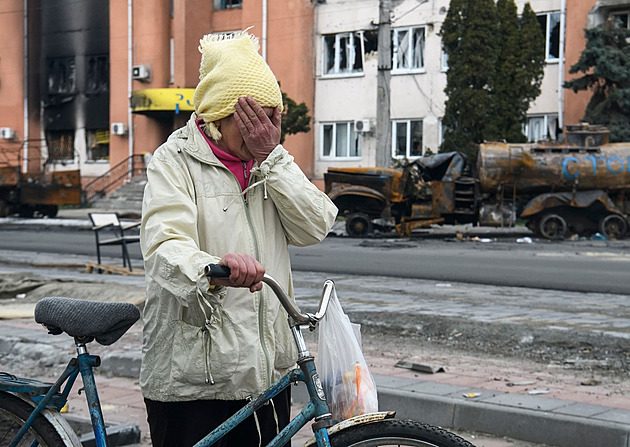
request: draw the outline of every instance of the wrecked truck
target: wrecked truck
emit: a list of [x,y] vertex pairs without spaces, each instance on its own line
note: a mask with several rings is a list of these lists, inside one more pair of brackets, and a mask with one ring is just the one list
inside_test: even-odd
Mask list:
[[56,217],[60,205],[81,205],[81,185],[80,174],[78,170],[40,173],[22,173],[18,166],[1,166],[0,171],[0,218],[13,214],[17,214],[21,217],[32,217],[36,214],[49,217]]
[[331,168],[324,174],[326,191],[345,217],[347,234],[354,237],[368,236],[375,229],[386,230],[393,227],[400,236],[409,236],[413,229],[438,224],[470,223],[487,226],[514,226],[520,217],[535,234],[548,239],[562,239],[574,234],[588,236],[598,232],[609,238],[618,239],[627,235],[630,210],[630,143],[609,143],[607,128],[583,124],[565,128],[565,141],[530,144],[511,144],[503,142],[483,143],[480,147],[476,164],[471,164],[462,153],[454,152],[422,157],[409,163],[400,169],[374,168]]

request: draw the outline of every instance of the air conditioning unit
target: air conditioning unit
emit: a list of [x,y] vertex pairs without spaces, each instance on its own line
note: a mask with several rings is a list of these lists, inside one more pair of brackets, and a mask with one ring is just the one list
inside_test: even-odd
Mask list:
[[136,65],[132,67],[132,79],[142,81],[149,81],[151,77],[151,73],[149,67],[146,65]]
[[128,128],[126,124],[125,123],[121,123],[117,122],[119,123],[112,123],[111,128],[111,133],[114,135],[123,135],[127,134]]
[[355,132],[369,132],[370,130],[370,120],[366,119],[362,119],[364,120],[355,120],[354,123],[354,128]]
[[9,127],[1,127],[0,130],[0,138],[3,139],[8,140],[12,140],[15,138],[16,134],[14,129]]

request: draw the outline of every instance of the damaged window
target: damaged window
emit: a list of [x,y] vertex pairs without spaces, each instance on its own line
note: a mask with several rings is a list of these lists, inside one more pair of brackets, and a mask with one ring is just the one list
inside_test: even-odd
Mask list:
[[48,131],[46,134],[46,139],[48,150],[48,159],[53,161],[70,160],[74,160],[74,130],[69,130],[65,131]]
[[560,54],[560,12],[549,12],[536,15],[546,40],[546,54],[545,52],[546,61],[558,61]]
[[425,35],[425,27],[411,27],[407,28],[393,29],[393,65],[392,69],[396,71],[407,71],[424,69]]
[[87,88],[86,92],[89,94],[106,93],[109,91],[109,65],[108,56],[104,55],[98,56],[91,56],[87,58]]
[[327,158],[339,158],[360,157],[359,141],[357,133],[354,130],[354,122],[338,122],[334,123],[323,123],[321,127],[322,157]]
[[630,11],[622,11],[620,12],[615,12],[610,14],[611,20],[620,28],[625,29],[630,28]]
[[92,161],[105,160],[109,160],[109,147],[110,133],[108,129],[102,129],[98,130],[87,130],[87,150],[88,160]]
[[76,92],[76,66],[74,58],[53,58],[48,60],[47,65],[47,85],[49,94],[70,94]]
[[423,124],[423,120],[394,120],[392,123],[392,156],[395,158],[413,158],[422,156],[423,152],[422,148]]
[[323,51],[322,55],[323,67],[322,71],[323,75],[350,74],[363,73],[363,31],[327,35],[323,35]]

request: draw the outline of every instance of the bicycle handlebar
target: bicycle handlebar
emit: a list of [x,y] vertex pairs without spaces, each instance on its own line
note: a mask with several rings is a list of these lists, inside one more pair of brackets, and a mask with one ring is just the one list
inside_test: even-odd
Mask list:
[[[334,283],[331,279],[325,281],[317,312],[314,314],[306,313],[302,313],[298,307],[288,295],[279,283],[274,278],[267,274],[264,274],[262,281],[271,288],[288,314],[299,324],[307,324],[312,327],[316,325],[318,321],[322,319],[326,312],[330,299],[330,297],[334,289]],[[217,264],[210,264],[205,267],[205,276],[209,278],[228,278],[230,275],[230,268]]]

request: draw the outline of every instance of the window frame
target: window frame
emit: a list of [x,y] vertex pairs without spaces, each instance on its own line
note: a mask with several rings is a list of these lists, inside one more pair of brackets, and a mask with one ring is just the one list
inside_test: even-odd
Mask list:
[[[227,10],[237,8],[242,8],[243,4],[243,0],[214,0],[213,6],[215,10]],[[235,3],[237,4],[232,4]]]
[[[613,11],[609,13],[608,17],[611,19],[616,20],[616,19],[622,17],[620,16],[625,16],[625,25],[626,29],[630,27],[630,10],[616,10],[618,11]],[[622,23],[617,23],[618,26],[624,24]]]
[[87,95],[108,94],[110,90],[109,81],[110,83],[110,63],[108,54],[97,54],[86,56],[86,76],[85,91]]
[[46,77],[46,93],[51,96],[60,95],[69,95],[77,93],[77,64],[74,56],[69,57],[55,57],[46,59]]
[[[321,69],[322,77],[339,77],[364,76],[365,55],[364,48],[364,32],[360,30],[356,31],[327,34],[323,34],[321,41],[322,45],[321,56]],[[360,68],[354,68],[354,62],[352,67],[348,67],[344,69],[340,67],[342,60],[341,41],[345,37],[348,41],[353,43],[350,54],[353,58],[347,57],[348,63],[345,65],[350,66],[350,60],[357,61],[357,51],[361,52],[360,53]],[[333,46],[334,53],[333,68],[328,68],[330,56],[329,45],[326,39],[335,38]],[[346,52],[348,49],[348,44],[346,44]],[[357,42],[359,43],[357,50]]]
[[[405,159],[412,160],[423,156],[425,151],[423,146],[424,142],[424,124],[423,119],[419,118],[408,119],[395,119],[391,121],[392,127],[391,156],[395,159]],[[412,123],[419,123],[420,129],[420,155],[411,155],[411,146],[413,142],[413,137],[412,133],[413,125]],[[405,124],[405,155],[400,155],[397,153],[398,145],[398,124]]]
[[110,133],[109,129],[93,129],[87,130],[86,128],[86,162],[93,163],[109,161],[110,157]]
[[[553,137],[554,135],[549,132],[549,127],[551,123],[551,120],[555,120],[557,128],[557,125],[559,117],[557,113],[549,113],[545,114],[536,114],[528,115],[526,123],[524,126],[524,132],[528,143],[536,143],[542,141],[548,141],[549,137]],[[530,138],[530,127],[532,126],[531,121],[535,119],[542,119],[542,128],[547,130],[547,138],[540,139],[536,140]],[[557,139],[557,131],[554,139]]]
[[[402,27],[392,29],[392,73],[422,73],[426,72],[426,46],[427,25],[417,25],[415,26]],[[407,45],[407,55],[406,57],[408,61],[414,61],[417,59],[413,36],[415,31],[422,30],[422,43],[421,66],[417,67],[400,67],[399,64],[399,57],[398,57],[400,46],[398,42],[398,37],[401,32],[406,32],[405,40],[408,40]]]
[[50,162],[55,163],[74,162],[76,157],[75,142],[76,135],[74,130],[62,130],[58,131],[47,131],[45,136],[46,140],[48,159]]
[[559,56],[554,56],[550,55],[553,46],[551,41],[552,37],[552,32],[550,16],[557,16],[558,18],[557,25],[559,29],[557,47],[558,45],[558,53],[561,54],[560,48],[560,44],[562,40],[559,34],[560,32],[562,16],[560,11],[549,11],[536,14],[537,18],[545,16],[545,28],[544,32],[545,40],[545,62],[548,63],[559,62],[560,59]]
[[[354,160],[362,158],[359,133],[354,130],[354,121],[328,121],[320,123],[320,156],[322,160]],[[337,132],[340,125],[347,125],[345,155],[337,155],[338,151],[337,144],[338,139]],[[335,145],[331,147],[328,155],[325,154],[325,148],[326,141],[325,134],[327,125],[332,127],[332,132],[330,140]],[[356,145],[355,149],[356,155],[350,155],[353,138]]]

